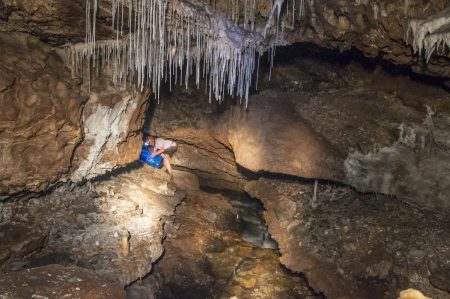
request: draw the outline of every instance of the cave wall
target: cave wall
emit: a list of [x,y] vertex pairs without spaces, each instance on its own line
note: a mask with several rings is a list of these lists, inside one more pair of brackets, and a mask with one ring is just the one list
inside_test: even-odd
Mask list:
[[3,171],[0,175],[0,193],[7,195],[25,190],[34,191],[42,191],[58,181],[70,179],[75,182],[98,175],[119,165],[123,165],[135,160],[141,144],[140,130],[143,122],[148,91],[140,93],[123,87],[114,87],[108,76],[93,76],[90,87],[80,78],[72,75],[72,70],[68,67],[64,50],[53,48],[35,37],[25,33],[0,33],[0,62],[0,101],[2,108],[0,112],[0,128],[1,152],[0,167]]
[[290,93],[279,94],[268,91],[264,92],[251,97],[251,102],[246,110],[235,106],[230,114],[227,138],[232,147],[237,164],[256,173],[272,173],[290,175],[309,179],[320,178],[326,180],[342,181],[344,176],[342,169],[343,154],[311,126],[296,110],[296,103],[306,99]]
[[[353,48],[360,50],[366,57],[379,58],[392,63],[410,67],[415,72],[428,75],[449,78],[450,74],[449,68],[450,60],[446,52],[439,52],[433,56],[429,63],[425,63],[420,54],[414,54],[411,46],[412,40],[407,40],[406,31],[408,20],[415,19],[425,19],[442,11],[448,4],[446,0],[393,0],[377,0],[373,1],[363,0],[322,0],[306,1],[305,15],[300,18],[297,10],[292,23],[292,4],[299,5],[299,0],[286,0],[284,6],[283,28],[280,44],[284,45],[302,42],[313,43],[328,48],[338,49],[342,52]],[[30,33],[49,43],[59,45],[69,42],[83,42],[85,35],[85,0],[66,1],[48,0],[31,1],[1,0],[0,5],[0,31],[10,32],[15,31]],[[111,30],[110,1],[99,1],[99,20],[97,28],[97,35],[99,39],[111,39],[113,36]],[[258,0],[255,7],[255,13],[258,17],[256,22],[259,27],[263,27],[272,10],[272,1]],[[223,13],[229,13],[231,9],[229,1],[216,1],[211,5]],[[238,1],[240,13],[244,11],[244,1]]]
[[353,49],[358,49],[367,57],[378,58],[396,65],[408,66],[412,71],[417,73],[446,78],[450,77],[449,58],[445,51],[439,52],[426,64],[421,54],[413,53],[411,45],[412,41],[411,35],[407,41],[407,30],[408,20],[415,19],[425,19],[438,13],[448,6],[448,2],[444,0],[413,0],[403,1],[377,0],[373,1],[363,0],[339,0],[334,1],[320,0],[313,0],[309,6],[306,18],[291,31],[285,35],[288,45],[297,42],[310,42],[328,48],[338,49],[342,51]]
[[171,93],[164,92],[159,103],[155,100],[151,101],[146,129],[149,133],[176,141],[179,148],[170,160],[172,164],[194,172],[199,178],[201,184],[217,188],[240,190],[245,186],[246,178],[238,169],[232,149],[227,137],[229,108],[229,104],[225,103],[219,104],[217,102],[209,103],[207,94],[193,87],[186,89],[181,86],[175,86]]
[[160,103],[151,102],[155,109],[148,129],[152,133],[178,141],[180,148],[171,161],[174,165],[195,171],[203,184],[220,188],[241,189],[246,180],[261,176],[288,176],[332,181],[347,184],[363,192],[376,192],[394,196],[410,204],[437,214],[447,214],[450,201],[448,196],[450,188],[446,179],[449,173],[448,140],[448,106],[450,95],[443,89],[412,80],[404,76],[391,75],[377,68],[370,70],[355,62],[344,65],[320,61],[313,55],[309,58],[303,57],[275,65],[271,74],[260,72],[260,90],[250,97],[248,108],[227,102],[220,104],[209,104],[207,95],[203,91],[192,88],[177,87],[170,93],[163,95]]
[[[131,89],[115,87],[105,78],[92,79],[92,86],[86,86],[80,79],[72,76],[63,59],[62,51],[51,47],[84,40],[84,0],[68,1],[24,1],[2,0],[0,4],[0,30],[2,34],[2,48],[1,95],[6,108],[2,110],[2,162],[6,171],[2,175],[0,193],[11,193],[26,189],[38,191],[59,180],[90,178],[116,166],[125,164],[135,158],[140,143],[138,129],[141,125],[147,92],[133,93]],[[386,187],[376,183],[359,184],[351,175],[352,170],[358,178],[370,168],[363,165],[357,170],[342,169],[343,162],[353,150],[343,147],[315,128],[307,114],[282,111],[287,118],[275,120],[252,104],[248,107],[256,116],[236,111],[220,119],[213,115],[200,120],[192,119],[185,129],[178,128],[181,118],[173,122],[166,116],[175,112],[170,109],[156,117],[158,123],[167,123],[165,128],[153,128],[154,133],[183,142],[173,163],[204,173],[200,177],[211,180],[213,173],[226,173],[215,181],[220,185],[237,188],[242,185],[243,175],[236,170],[235,158],[239,165],[255,172],[272,172],[312,178],[320,178],[341,181],[359,186],[361,190],[385,191],[396,195],[403,187]],[[416,72],[448,78],[448,57],[440,52],[426,65],[407,43],[405,31],[407,20],[413,18],[423,19],[445,9],[446,3],[440,0],[430,1],[417,0],[403,1],[352,1],[348,0],[332,1],[306,1],[306,15],[292,23],[290,13],[293,1],[285,1],[285,6],[280,44],[308,42],[343,51],[353,48],[359,49],[365,56],[382,58],[386,61],[410,67]],[[109,10],[110,1],[100,1],[97,38],[111,38]],[[257,1],[257,26],[265,23],[272,10],[270,1]],[[264,105],[275,111],[278,106],[273,96],[265,96],[254,101],[268,101]],[[219,11],[229,11],[228,1],[213,4]],[[294,137],[291,149],[281,139],[295,135],[294,132],[302,132]],[[191,116],[192,102],[186,104],[183,113]],[[253,139],[245,137],[251,129],[259,131]],[[282,138],[267,138],[281,131],[285,133]],[[289,132],[293,117],[298,120],[294,130]],[[364,155],[378,146],[360,151]],[[270,125],[285,121],[285,125]],[[52,165],[45,171],[42,165]],[[284,103],[292,108],[297,104]],[[251,149],[255,142],[259,146]],[[243,2],[239,1],[241,11]],[[199,144],[193,140],[202,140]],[[303,154],[297,154],[292,148]],[[211,127],[210,122],[217,122]]]
[[[278,39],[278,44],[289,45],[296,43],[310,43],[331,49],[336,49],[342,52],[354,49],[361,51],[365,57],[375,58],[391,64],[405,66],[413,72],[432,76],[450,78],[450,58],[447,51],[438,51],[427,64],[421,53],[414,53],[412,47],[412,37],[407,35],[408,21],[413,19],[424,20],[439,13],[449,7],[447,0],[335,0],[319,0],[305,1],[305,14],[301,17],[298,12],[300,5],[300,0],[284,0],[281,24],[281,32],[278,37],[268,37],[273,40]],[[256,2],[255,9],[256,13],[260,18],[255,23],[262,28],[272,12],[272,1],[261,0]],[[228,1],[217,1],[211,5],[225,14],[230,12],[230,6]],[[239,11],[244,12],[244,1],[238,1]],[[297,7],[293,16],[292,11],[293,6]]]

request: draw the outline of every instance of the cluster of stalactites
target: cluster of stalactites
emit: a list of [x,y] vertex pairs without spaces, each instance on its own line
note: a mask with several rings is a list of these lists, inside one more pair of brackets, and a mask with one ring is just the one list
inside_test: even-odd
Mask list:
[[[227,5],[226,14],[235,24],[239,24],[246,29],[255,30],[255,19],[257,10],[257,6],[258,0],[228,0]],[[276,6],[276,7],[281,6],[286,1],[286,17],[292,22],[292,26],[294,25],[295,21],[301,19],[305,15],[306,11],[305,4],[305,0],[293,0],[281,1],[273,0],[273,7]]]
[[[112,69],[114,83],[124,83],[128,80],[137,83],[140,90],[149,85],[159,98],[160,85],[162,80],[168,81],[169,85],[176,84],[188,84],[188,78],[195,74],[195,80],[198,88],[201,77],[205,79],[207,93],[220,102],[226,94],[244,99],[247,104],[257,53],[262,51],[266,47],[263,43],[268,30],[278,26],[283,0],[274,0],[272,11],[262,34],[256,33],[255,24],[256,0],[244,0],[244,12],[233,11],[231,16],[217,12],[210,6],[199,0],[111,0],[112,25],[116,35],[114,40],[96,41],[95,35],[98,0],[86,0],[86,44],[78,44],[70,47],[72,62],[76,69],[96,69],[108,66]],[[304,4],[302,0],[298,12],[304,11]],[[243,16],[243,23],[238,21],[239,15]],[[274,27],[272,19],[276,19],[277,23]],[[234,2],[239,0],[229,0]],[[273,45],[268,46],[273,49]]]
[[450,7],[441,12],[430,17],[424,20],[414,19],[409,21],[407,32],[407,40],[412,39],[412,44],[414,51],[420,54],[424,53],[425,58],[428,63],[433,53],[439,50],[445,51],[445,50],[450,48]]

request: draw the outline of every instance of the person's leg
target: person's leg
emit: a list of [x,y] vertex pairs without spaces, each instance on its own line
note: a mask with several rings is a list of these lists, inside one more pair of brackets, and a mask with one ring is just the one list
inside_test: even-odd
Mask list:
[[163,163],[167,170],[170,175],[172,175],[172,169],[170,163],[170,156],[166,154],[161,154],[161,155],[163,158]]
[[177,151],[177,147],[175,146],[173,146],[169,148],[164,151],[164,154],[171,156]]

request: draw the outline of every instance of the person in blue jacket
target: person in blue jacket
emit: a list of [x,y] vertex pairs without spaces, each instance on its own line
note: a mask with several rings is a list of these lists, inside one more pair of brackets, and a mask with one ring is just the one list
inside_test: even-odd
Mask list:
[[151,135],[146,136],[144,145],[148,147],[148,148],[151,153],[151,157],[155,157],[159,155],[163,158],[163,163],[167,170],[171,176],[173,172],[170,162],[170,156],[174,154],[177,149],[177,145],[175,141],[168,140],[161,138],[157,138]]

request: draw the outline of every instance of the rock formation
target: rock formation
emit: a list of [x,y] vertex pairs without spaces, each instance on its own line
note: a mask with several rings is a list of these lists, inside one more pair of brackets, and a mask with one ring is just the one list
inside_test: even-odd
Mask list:
[[[149,273],[163,252],[162,240],[166,237],[167,259],[159,263],[160,276],[151,280],[147,295],[158,291],[167,297],[193,286],[200,296],[207,296],[212,288],[230,296],[248,296],[260,286],[248,273],[261,266],[248,257],[249,248],[239,243],[233,207],[221,196],[204,193],[198,186],[247,192],[263,201],[270,232],[279,245],[282,263],[293,271],[305,273],[311,286],[331,298],[395,298],[400,290],[414,288],[435,299],[449,297],[448,217],[450,204],[449,110],[448,1],[322,0],[260,0],[218,1],[178,0],[141,2],[141,9],[129,9],[124,1],[48,0],[0,0],[0,262],[1,268],[0,291],[14,297],[63,295],[74,290],[81,296],[91,296],[94,287],[98,298],[124,297],[123,288]],[[147,120],[144,131],[177,141],[179,148],[172,161],[178,171],[174,181],[160,171],[130,163],[138,158],[145,116]],[[238,253],[241,273],[233,274],[237,285],[229,284],[229,277],[213,276],[213,270],[234,264],[209,264],[209,259],[225,260],[228,253],[219,237],[224,237]],[[29,290],[19,289],[12,281],[29,284]],[[142,289],[134,284],[127,292],[141,294]],[[349,60],[361,56],[365,68]],[[105,173],[128,164],[128,168],[100,177]],[[189,272],[196,272],[198,280],[191,284]],[[48,287],[38,291],[33,285],[49,283]],[[64,281],[67,274],[82,281]],[[41,197],[35,192],[53,191]],[[270,255],[254,249],[260,257]],[[174,211],[187,193],[186,201]],[[182,273],[173,261],[181,263]],[[300,283],[299,277],[287,280]]]
[[313,203],[314,191],[313,185],[294,181],[261,179],[247,184],[246,190],[253,196],[261,199],[267,210],[265,214],[271,235],[278,242],[282,256],[280,261],[292,270],[304,273],[312,287],[318,292],[322,292],[329,298],[395,298],[399,291],[411,287],[421,290],[433,298],[448,298],[449,285],[435,284],[432,279],[433,275],[440,276],[439,280],[446,279],[441,276],[450,270],[445,264],[449,257],[445,252],[450,246],[448,239],[438,237],[447,230],[441,219],[431,219],[419,228],[417,225],[426,215],[386,196],[378,195],[362,195],[347,187],[323,186],[318,190],[319,202]]
[[148,92],[139,93],[119,87],[115,87],[107,76],[92,79],[90,88],[79,77],[74,77],[65,60],[64,52],[53,48],[30,35],[22,33],[0,33],[1,50],[0,97],[2,108],[0,114],[1,166],[4,170],[0,176],[0,193],[6,195],[24,191],[42,191],[59,181],[70,179],[75,182],[91,178],[114,168],[134,161],[141,144],[140,130],[142,126],[147,103]]
[[66,267],[59,265],[50,265],[11,273],[7,275],[3,275],[0,279],[0,294],[5,298],[59,298],[70,297],[99,299],[118,298],[125,298],[125,293],[120,286],[110,283],[100,278],[92,271],[77,267]]
[[[264,89],[250,99],[248,109],[215,105],[203,106],[208,97],[191,89],[176,90],[152,111],[151,132],[179,141],[181,153],[175,155],[174,164],[199,174],[200,184],[224,187],[223,181],[239,190],[244,182],[261,176],[266,178],[250,183],[244,187],[251,196],[261,199],[267,211],[265,215],[271,233],[280,246],[282,263],[292,270],[304,273],[313,288],[331,298],[394,298],[400,290],[414,287],[433,298],[447,298],[448,285],[443,282],[448,272],[446,268],[448,241],[439,237],[447,231],[445,218],[448,210],[447,183],[448,165],[446,145],[448,95],[446,91],[404,78],[390,75],[376,69],[368,71],[353,63],[344,66],[324,63],[312,58],[298,58],[273,68],[271,82],[266,76],[262,78]],[[388,195],[355,192],[351,187],[331,185],[321,182],[315,196],[313,185],[300,179],[297,174],[303,170],[301,177],[319,178],[350,183],[361,190],[374,190]],[[237,164],[251,169],[240,171],[245,175],[238,184],[230,184],[229,165],[232,160],[222,158],[227,149],[233,153]],[[322,164],[323,159],[311,164],[314,168],[306,167],[315,155],[329,158],[334,163]],[[300,150],[304,145],[311,145],[314,151]],[[427,219],[420,230],[415,226]],[[190,104],[193,99],[198,99],[200,103]],[[211,162],[216,163],[212,171]]]
[[[92,80],[92,85],[79,90],[80,79],[73,80],[67,65],[58,50],[53,49],[48,45],[66,45],[72,42],[82,42],[84,38],[85,1],[77,0],[69,3],[58,1],[2,1],[1,6],[0,30],[4,33],[18,31],[22,33],[2,37],[3,51],[2,61],[7,62],[2,73],[2,98],[6,105],[4,121],[18,118],[15,112],[21,104],[10,106],[14,101],[12,95],[17,88],[25,92],[20,86],[37,78],[47,78],[48,83],[35,82],[33,89],[27,92],[27,96],[20,96],[20,101],[27,97],[28,105],[33,105],[47,111],[54,106],[63,116],[53,117],[53,129],[24,133],[27,127],[26,123],[37,123],[23,112],[19,116],[29,119],[22,121],[21,128],[9,129],[6,138],[22,135],[32,146],[21,143],[4,149],[2,162],[9,171],[2,179],[2,193],[14,193],[24,190],[40,191],[60,180],[89,178],[114,167],[109,161],[119,160],[118,165],[132,161],[127,153],[137,154],[139,139],[136,134],[140,125],[146,95],[99,85],[104,84],[113,70],[103,70],[100,77]],[[426,66],[421,63],[420,53],[414,55],[406,39],[408,20],[427,19],[445,7],[445,1],[434,1],[426,6],[421,6],[421,1],[410,1],[406,2],[362,1],[306,1],[301,5],[296,1],[285,1],[279,23],[268,21],[279,7],[273,6],[266,1],[244,2],[235,9],[230,10],[230,3],[219,3],[213,8],[236,21],[243,16],[243,29],[259,31],[262,27],[265,33],[268,25],[281,31],[274,41],[267,35],[268,44],[290,44],[298,42],[310,42],[342,51],[354,48],[361,50],[367,57],[380,57],[395,64],[410,65],[415,72],[447,77],[448,61],[444,52],[437,52]],[[110,2],[100,0],[97,15],[96,40],[115,38],[111,25],[112,19]],[[212,22],[220,17],[199,2],[189,10],[184,1],[178,1],[174,9],[179,13],[206,9],[204,17]],[[108,132],[100,133],[85,127],[97,122],[101,117],[104,124],[113,128]],[[40,149],[52,156],[38,155],[41,160],[31,159],[30,153]],[[11,58],[16,55],[25,67],[14,69]],[[116,98],[101,108],[96,106],[97,101],[104,103],[103,96],[109,99]],[[37,165],[53,164],[44,174]],[[33,134],[52,139],[39,141],[33,138]],[[25,50],[12,55],[7,49],[12,48]],[[23,83],[16,80],[18,72],[24,75]],[[45,93],[49,93],[55,99],[51,105],[48,101],[49,97]],[[116,152],[109,150],[119,144],[123,145]],[[35,48],[33,57],[29,56],[31,46]],[[126,112],[120,120],[115,113]],[[250,13],[249,5],[254,5],[255,12]],[[105,155],[99,155],[100,149],[106,149]],[[41,127],[52,127],[46,123],[41,123]],[[25,163],[19,164],[22,159],[30,159]],[[51,119],[39,114],[38,118]],[[45,95],[38,96],[42,88]],[[124,25],[124,32],[131,29]],[[106,112],[107,107],[113,108],[110,112]],[[87,113],[96,113],[91,118]],[[54,144],[55,136],[60,140]],[[272,170],[276,172],[284,172],[280,169]],[[255,18],[258,13],[263,19]],[[255,166],[247,165],[254,170]],[[62,108],[57,108],[60,102]]]
[[[184,192],[176,191],[167,174],[136,164],[129,172],[123,172],[110,179],[72,188],[68,193],[67,186],[63,186],[46,196],[31,199],[27,201],[2,203],[0,214],[0,260],[2,272],[9,272],[27,268],[33,268],[53,264],[59,264],[65,266],[76,266],[91,270],[85,274],[89,277],[96,276],[115,284],[120,289],[149,273],[155,261],[159,259],[164,250],[161,243],[164,236],[163,227],[173,213],[176,205],[184,198]],[[8,286],[8,281],[16,276],[12,275],[0,280],[0,295],[7,291],[20,296],[19,291]],[[70,275],[80,272],[84,275],[82,270],[61,267],[55,269],[58,275]],[[49,289],[54,290],[58,288],[59,283],[55,282]],[[122,248],[125,236],[128,248]]]

